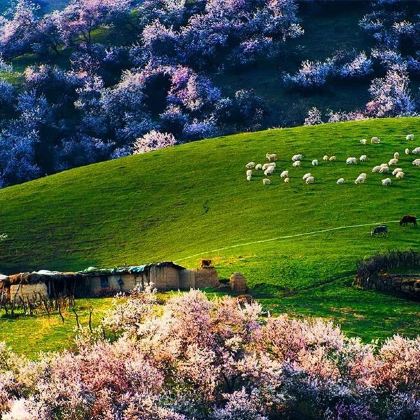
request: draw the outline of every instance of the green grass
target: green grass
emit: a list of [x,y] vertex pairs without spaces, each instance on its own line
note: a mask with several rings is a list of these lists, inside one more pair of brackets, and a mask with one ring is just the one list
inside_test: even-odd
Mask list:
[[[68,311],[64,313],[64,324],[58,314],[29,316],[20,316],[16,318],[5,317],[4,312],[0,318],[0,341],[4,341],[13,350],[18,353],[26,355],[31,358],[37,358],[40,352],[55,351],[73,347],[73,339],[77,328],[76,317],[72,311]],[[88,329],[89,311],[91,307],[93,309],[92,318],[93,326],[97,325],[111,305],[113,299],[109,298],[104,298],[100,299],[79,299],[76,304],[76,310],[79,316],[79,322]]]
[[[420,138],[420,118],[399,118],[345,123],[248,133],[192,143],[144,155],[131,157],[79,168],[0,191],[0,227],[10,237],[0,245],[0,271],[9,272],[38,269],[77,270],[93,265],[102,267],[166,260],[174,260],[189,267],[196,267],[201,257],[213,259],[222,277],[228,277],[234,270],[246,274],[254,293],[269,310],[276,312],[286,311],[296,315],[322,316],[339,322],[347,333],[361,335],[365,339],[384,338],[396,332],[412,336],[420,331],[418,304],[397,297],[354,289],[351,284],[356,262],[362,258],[392,249],[420,249],[420,228],[400,228],[398,224],[389,224],[391,234],[386,238],[370,238],[370,226],[339,230],[307,236],[256,243],[262,240],[343,226],[397,220],[404,214],[420,214],[420,170],[411,165],[414,156],[404,156],[405,135],[412,132]],[[277,152],[280,158],[278,165],[281,169],[290,169],[291,181],[289,185],[282,183],[277,170],[271,186],[263,187],[260,174],[249,183],[245,181],[244,166],[249,160],[263,161],[266,152]],[[372,166],[389,160],[395,151],[401,152],[400,166],[406,171],[406,178],[387,188],[381,186],[381,175],[371,173]],[[358,156],[368,154],[369,163],[346,167],[344,162],[347,156]],[[322,159],[323,154],[337,154],[337,163],[322,163],[314,169],[309,162],[314,158]],[[299,152],[306,154],[302,169],[291,168],[290,157]],[[382,137],[381,145],[360,145],[359,138]],[[305,185],[300,177],[310,170],[318,181],[313,185]],[[352,182],[360,172],[368,172],[367,184],[357,186]],[[335,181],[343,176],[348,182],[338,187]],[[413,148],[419,144],[417,140],[409,144]]]

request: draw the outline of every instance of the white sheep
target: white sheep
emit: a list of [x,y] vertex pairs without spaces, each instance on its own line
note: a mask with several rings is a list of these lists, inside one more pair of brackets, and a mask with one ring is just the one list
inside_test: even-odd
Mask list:
[[361,139],[360,142],[360,144],[365,145],[367,144],[367,139]]
[[312,160],[312,166],[318,166],[319,163],[317,159],[313,159],[315,160]]
[[405,154],[408,155],[410,155],[411,152],[409,148],[406,148],[405,150]]
[[417,148],[413,149],[411,153],[414,154],[420,154],[420,147],[415,147]]
[[256,164],[255,169],[256,170],[262,170],[262,164]]
[[285,183],[289,183],[289,179],[287,176],[284,180]]
[[406,136],[406,140],[409,141],[415,140],[414,139],[414,134],[409,134]]
[[416,159],[411,163],[415,166],[420,166],[420,159]]
[[334,156],[330,156],[328,160],[331,161],[336,161],[336,156],[332,155]]
[[339,178],[336,183],[338,184],[336,185],[339,185],[344,184],[345,180],[344,178]]
[[324,155],[323,158],[324,161],[328,161],[329,160],[329,156],[328,155]]
[[399,172],[394,176],[398,179],[403,179],[405,175],[405,173],[401,171]]
[[386,178],[381,181],[381,182],[383,186],[390,186],[392,184],[392,180],[390,178]]
[[264,175],[267,176],[272,175],[274,173],[275,169],[275,167],[273,166],[268,167],[264,172]]
[[301,161],[298,160],[298,161],[293,162],[292,166],[295,167],[300,167],[301,165]]
[[356,178],[355,183],[356,184],[360,184],[365,182],[367,175],[366,173],[362,173]]
[[359,159],[360,162],[366,162],[367,160],[367,155],[361,155]]
[[372,137],[371,140],[371,144],[379,144],[381,142],[379,138],[377,137]]
[[311,177],[306,178],[305,182],[307,183],[305,184],[313,184],[315,182],[315,178],[313,176],[309,176]]
[[294,162],[299,161],[303,159],[303,155],[301,154],[297,154],[292,157],[292,162]]
[[357,164],[357,159],[354,157],[348,157],[346,160],[346,164],[348,165]]
[[312,174],[310,173],[306,173],[302,178],[305,182],[307,178],[312,176]]
[[389,168],[386,164],[386,167],[385,165],[381,165],[379,170],[378,172],[382,174],[383,173],[388,173],[390,169]]
[[249,176],[247,175],[246,179],[248,180],[246,181],[251,181],[252,177],[250,174]]
[[269,185],[271,184],[271,180],[267,178],[265,178],[262,180],[264,186],[265,185]]
[[360,184],[365,182],[365,178],[357,177],[355,181],[353,182],[356,184]]
[[395,152],[393,156],[395,159],[399,159],[400,157],[400,156],[399,152]]
[[390,159],[388,163],[389,166],[394,166],[398,164],[399,160],[395,158],[391,159]]
[[250,168],[249,170],[246,171],[246,176],[248,177],[252,176],[253,172]]
[[245,165],[246,169],[254,169],[256,165],[255,162],[250,162]]
[[372,172],[373,173],[379,173],[379,172],[381,168],[382,167],[378,165],[378,166],[373,167]]
[[289,172],[290,171],[287,170],[283,171],[280,175],[281,178],[288,178],[289,174]]
[[392,173],[393,177],[394,176],[399,172],[403,172],[402,168],[395,168]]
[[277,154],[272,154],[268,153],[266,154],[266,158],[269,162],[273,162],[277,160]]
[[262,170],[264,171],[269,168],[272,167],[276,168],[274,167],[276,167],[276,163],[274,162],[270,162],[272,163],[266,163],[263,165],[262,166]]

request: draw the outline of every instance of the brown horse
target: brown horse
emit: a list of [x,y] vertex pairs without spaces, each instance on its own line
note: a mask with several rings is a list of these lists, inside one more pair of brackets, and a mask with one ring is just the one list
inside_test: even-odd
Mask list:
[[407,226],[407,224],[412,223],[414,227],[415,226],[417,225],[417,220],[415,216],[405,215],[405,217],[404,215],[400,221],[400,226]]

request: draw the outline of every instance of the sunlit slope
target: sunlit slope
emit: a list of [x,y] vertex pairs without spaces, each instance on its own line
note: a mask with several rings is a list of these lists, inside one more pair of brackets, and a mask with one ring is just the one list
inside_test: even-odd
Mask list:
[[[312,256],[320,270],[332,267],[322,261],[332,259],[339,267],[351,259],[388,248],[417,246],[419,242],[419,231],[391,226],[391,233],[386,240],[370,239],[369,227],[353,228],[282,240],[213,252],[209,251],[238,244],[344,226],[399,219],[402,214],[420,212],[420,169],[410,164],[415,157],[404,155],[406,133],[414,133],[420,141],[420,119],[404,118],[322,125],[242,134],[194,143],[157,152],[84,167],[0,191],[1,229],[10,238],[1,244],[0,269],[6,271],[43,268],[67,270],[84,268],[90,265],[107,266],[171,259],[194,265],[200,256],[231,257],[234,261],[248,253],[251,259],[280,254],[286,257],[285,266],[298,264]],[[249,161],[263,162],[266,151],[279,154],[278,168],[290,170],[290,185],[281,182],[279,169],[272,178],[272,185],[263,187],[261,173],[246,183],[244,165]],[[395,151],[402,153],[399,165],[407,174],[403,181],[394,181],[390,188],[382,187],[380,180],[386,176],[371,173],[372,166],[389,160]],[[346,157],[368,154],[369,162],[355,166],[345,166]],[[305,157],[302,168],[291,168],[290,157],[296,153],[303,153]],[[383,142],[379,145],[361,145],[358,139],[379,136]],[[300,177],[309,170],[317,179],[314,185],[305,185]],[[368,172],[366,185],[354,185],[353,181],[360,172]],[[324,163],[321,158],[325,154],[338,156],[336,162]],[[341,186],[335,184],[339,177],[346,177],[346,184]],[[320,166],[313,168],[310,161],[315,158],[320,159]],[[282,261],[273,261],[270,266],[282,266]],[[417,144],[416,140],[408,145],[413,149]],[[257,281],[258,269],[253,275]]]

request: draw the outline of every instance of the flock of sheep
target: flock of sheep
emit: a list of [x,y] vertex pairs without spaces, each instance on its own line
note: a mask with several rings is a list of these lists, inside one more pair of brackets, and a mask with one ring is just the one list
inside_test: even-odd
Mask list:
[[[276,162],[278,159],[277,154],[267,153],[266,158],[267,162],[263,164],[252,162],[246,163],[246,177],[247,181],[251,181],[255,171],[263,171],[264,177],[262,181],[264,185],[270,185],[272,181],[269,177],[273,175],[277,167]],[[389,161],[373,167],[372,173],[387,174],[391,172],[391,167],[398,166],[400,156],[399,152],[395,152]],[[355,165],[359,162],[364,162],[368,161],[368,157],[364,154],[357,159],[356,157],[349,157],[345,160],[346,165]],[[301,166],[303,158],[303,154],[296,154],[291,159],[293,168],[297,168]],[[392,176],[399,180],[403,179],[405,174],[402,168],[398,167],[392,170]],[[315,177],[310,173],[306,173],[302,178],[306,184],[311,184],[315,183]],[[365,182],[367,178],[367,173],[360,173],[354,181],[355,184],[361,184]],[[405,155],[415,155],[420,154],[420,146],[413,149],[405,148]],[[290,183],[289,170],[284,170],[279,174],[285,183]],[[332,162],[337,160],[336,155],[330,156],[326,155],[321,159],[326,162]],[[392,179],[389,177],[381,180],[382,186],[388,186],[392,184]],[[370,143],[373,144],[380,144],[381,140],[377,137],[372,137]],[[406,141],[414,141],[414,135],[409,133],[406,137]],[[415,167],[420,167],[420,159],[415,159],[412,163]],[[340,178],[336,181],[337,185],[341,185],[346,182],[344,178]],[[312,159],[311,164],[315,167],[319,165],[318,159]],[[368,142],[367,139],[361,139],[360,143],[365,146]]]

